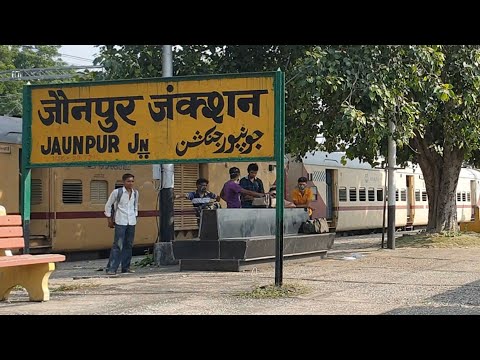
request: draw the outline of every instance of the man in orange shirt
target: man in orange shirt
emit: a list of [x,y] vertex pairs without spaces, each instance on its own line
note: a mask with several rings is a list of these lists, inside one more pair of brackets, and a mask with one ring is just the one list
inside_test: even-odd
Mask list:
[[298,207],[303,207],[307,209],[309,217],[311,217],[314,209],[310,207],[310,202],[312,199],[313,194],[311,189],[306,187],[307,185],[307,177],[300,177],[298,180],[298,184],[296,188],[292,191],[292,199],[294,204]]

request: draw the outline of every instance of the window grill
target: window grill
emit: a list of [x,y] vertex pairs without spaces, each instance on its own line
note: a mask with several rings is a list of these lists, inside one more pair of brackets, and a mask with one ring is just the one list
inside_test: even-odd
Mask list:
[[108,185],[107,181],[101,180],[92,180],[90,183],[90,200],[92,204],[103,204],[107,202],[108,196]]
[[36,205],[41,204],[43,200],[42,185],[42,180],[40,179],[32,179],[31,182],[31,203],[32,205]]
[[83,199],[82,184],[81,180],[64,180],[63,182],[62,195],[62,199],[64,204],[81,204]]

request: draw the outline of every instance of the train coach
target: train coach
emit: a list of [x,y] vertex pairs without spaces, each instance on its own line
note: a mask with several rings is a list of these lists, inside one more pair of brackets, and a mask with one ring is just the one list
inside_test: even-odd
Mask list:
[[[338,232],[360,230],[378,229],[382,227],[384,202],[387,191],[385,182],[386,176],[384,169],[374,168],[367,163],[363,163],[356,159],[347,161],[346,165],[342,165],[341,160],[344,153],[316,152],[305,157],[300,161],[290,160],[289,165],[287,182],[287,198],[291,198],[290,193],[295,186],[298,178],[304,175],[308,180],[308,186],[312,188],[314,194],[310,205],[315,209],[312,217],[325,217],[328,221],[331,229]],[[396,195],[396,203],[395,226],[402,229],[409,229],[426,226],[428,221],[428,198],[422,173],[419,166],[414,165],[395,171]],[[456,192],[457,208],[457,220],[466,222],[474,217],[474,206],[479,204],[480,172],[474,169],[462,168],[460,174]]]

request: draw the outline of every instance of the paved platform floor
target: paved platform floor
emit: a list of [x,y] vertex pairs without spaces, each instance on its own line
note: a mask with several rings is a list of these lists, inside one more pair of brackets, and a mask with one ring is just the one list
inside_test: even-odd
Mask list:
[[237,296],[240,292],[249,290],[258,285],[274,284],[274,266],[257,267],[250,271],[237,273],[223,272],[180,272],[177,266],[137,268],[135,274],[123,274],[116,277],[108,277],[98,269],[103,267],[107,260],[84,261],[60,263],[50,279],[51,298],[49,302],[39,303],[29,302],[26,292],[20,289],[13,291],[8,302],[0,302],[0,314],[176,314],[333,314],[480,314],[480,248],[437,249],[433,248],[384,250],[380,249],[380,234],[335,239],[334,248],[325,259],[292,263],[284,262],[284,283],[303,284],[310,292],[297,297],[270,299],[247,299]]

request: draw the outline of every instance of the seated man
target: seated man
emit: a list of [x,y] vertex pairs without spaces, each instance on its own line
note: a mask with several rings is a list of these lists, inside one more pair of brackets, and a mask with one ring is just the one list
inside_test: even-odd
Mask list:
[[307,177],[299,177],[297,183],[298,181],[297,187],[293,190],[292,195],[292,199],[294,204],[298,207],[303,207],[307,209],[309,217],[311,217],[314,209],[310,207],[310,203],[312,199],[313,195],[311,188],[307,188]]
[[[192,201],[192,203],[195,209],[197,220],[197,225],[201,224],[200,223],[200,217],[202,209],[211,208],[218,208],[221,206],[218,202],[221,197],[207,190],[207,188],[209,181],[204,178],[200,178],[196,180],[197,191],[185,193],[185,198]],[[176,195],[175,199],[182,197],[180,195]]]

